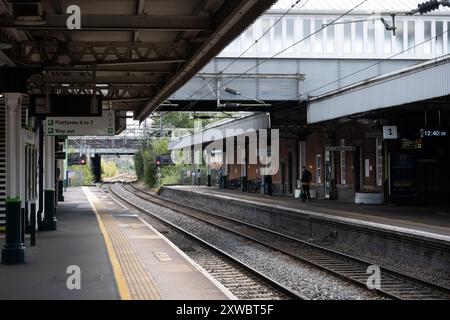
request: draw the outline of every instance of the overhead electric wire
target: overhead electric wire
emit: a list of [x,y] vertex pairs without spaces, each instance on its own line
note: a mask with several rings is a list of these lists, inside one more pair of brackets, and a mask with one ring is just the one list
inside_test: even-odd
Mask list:
[[[379,65],[394,58],[420,46],[428,42],[433,40],[435,38],[442,36],[450,31],[450,30],[446,30],[439,34],[412,46],[407,48],[402,51],[390,56],[387,58],[377,62],[373,64],[351,73],[347,75],[320,86],[305,93],[300,94],[295,97],[285,101],[279,103],[273,106],[274,108],[282,106],[290,102],[297,100],[303,96],[307,96],[313,92],[320,90],[348,78]],[[332,91],[338,91],[344,89],[346,86],[339,88]],[[432,60],[437,58],[433,58]]]
[[[264,38],[278,23],[282,21],[282,19],[292,11],[295,6],[299,4],[302,0],[296,0],[286,12],[280,17],[256,40],[245,50],[237,57],[232,60],[220,73],[222,73],[229,69],[229,68],[241,58],[248,52],[256,45],[258,44],[260,40]],[[207,86],[209,86],[209,84],[207,80],[206,83],[196,91],[188,97],[187,101],[188,100],[192,98],[203,89]],[[301,8],[308,3],[309,0],[306,0],[306,1]],[[186,107],[187,108],[190,106]]]
[[[274,58],[292,48],[306,40],[311,38],[312,36],[321,32],[329,26],[343,18],[359,7],[365,3],[370,0],[363,0],[363,1],[335,19],[328,24],[323,26],[319,29],[298,41],[291,45],[283,49],[282,50],[261,62],[259,62],[254,66],[244,72],[239,74],[235,77],[231,78],[229,81],[219,86],[218,89],[224,88],[227,85],[234,81],[243,77],[244,75]],[[207,93],[209,94],[205,95],[186,106],[183,110],[188,110],[197,103],[201,100],[211,95],[211,93]]]

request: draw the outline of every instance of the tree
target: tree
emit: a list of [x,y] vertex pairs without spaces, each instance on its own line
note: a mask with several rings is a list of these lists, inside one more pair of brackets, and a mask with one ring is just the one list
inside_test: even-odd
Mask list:
[[134,161],[135,165],[134,164],[136,175],[139,180],[143,180],[144,174],[144,164],[143,153],[142,151],[138,151],[135,155],[134,157]]
[[112,161],[106,161],[102,160],[101,162],[101,166],[102,176],[106,178],[109,178],[114,177],[118,175],[118,168],[116,162]]
[[168,113],[164,113],[163,118],[163,122],[164,126],[168,127],[173,128],[189,129],[194,127],[194,120],[190,113],[182,112],[172,112]]

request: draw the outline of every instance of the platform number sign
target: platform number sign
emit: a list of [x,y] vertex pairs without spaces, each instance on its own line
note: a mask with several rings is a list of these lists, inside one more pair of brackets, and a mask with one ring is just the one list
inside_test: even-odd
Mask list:
[[398,127],[396,126],[384,126],[383,129],[383,135],[384,139],[398,139]]

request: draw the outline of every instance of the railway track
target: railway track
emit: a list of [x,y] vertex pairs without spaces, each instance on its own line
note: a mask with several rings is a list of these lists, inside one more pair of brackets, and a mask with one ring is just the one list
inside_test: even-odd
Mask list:
[[[305,262],[317,268],[324,270],[344,279],[367,289],[367,281],[369,277],[368,268],[377,264],[329,249],[244,222],[229,218],[207,210],[197,208],[190,204],[176,202],[165,198],[161,198],[137,187],[131,182],[127,183],[122,182],[123,188],[144,200],[189,216],[211,225],[233,233]],[[450,300],[450,289],[423,280],[400,272],[379,266],[381,273],[381,288],[374,288],[380,295],[393,299],[410,300]]]
[[196,247],[181,248],[218,281],[232,292],[238,299],[245,300],[284,300],[288,299],[303,300],[307,299],[262,274],[246,264],[234,258],[213,245],[199,238],[191,233],[152,213],[137,206],[127,199],[112,190],[111,183],[107,182],[100,185],[99,189],[106,193],[115,197],[165,226],[171,228],[175,232],[190,239],[194,243],[196,243]]

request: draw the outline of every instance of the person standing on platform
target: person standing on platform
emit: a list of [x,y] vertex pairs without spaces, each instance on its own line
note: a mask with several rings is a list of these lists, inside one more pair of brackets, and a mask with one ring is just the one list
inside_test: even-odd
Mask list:
[[201,183],[201,171],[199,168],[197,171],[197,177],[198,187],[200,187]]
[[302,198],[303,202],[306,202],[306,199],[309,199],[310,204],[311,203],[310,186],[310,185],[312,181],[312,175],[310,171],[308,171],[306,167],[303,167],[303,171],[301,180],[302,188]]

